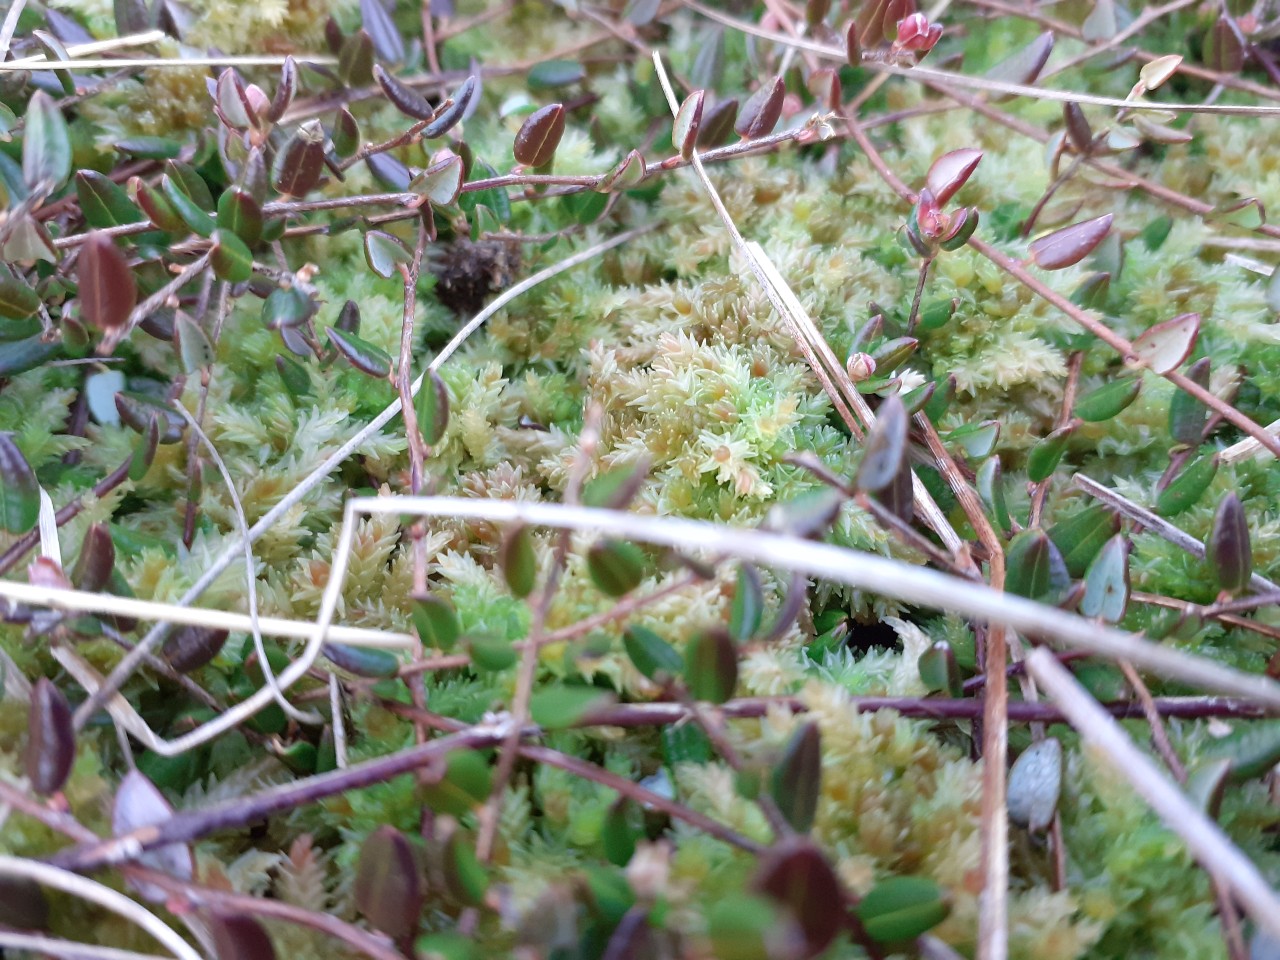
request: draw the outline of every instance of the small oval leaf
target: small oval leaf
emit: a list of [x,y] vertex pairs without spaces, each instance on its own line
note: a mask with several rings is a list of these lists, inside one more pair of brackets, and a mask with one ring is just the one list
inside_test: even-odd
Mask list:
[[564,133],[566,119],[563,104],[555,103],[539,109],[526,118],[515,138],[513,152],[516,160],[523,165],[536,168],[543,167],[550,163]]
[[1174,370],[1186,360],[1195,346],[1200,327],[1200,315],[1196,313],[1185,313],[1151,327],[1142,333],[1133,343],[1135,356],[1145,365],[1157,373],[1164,374]]
[[1050,270],[1062,269],[1078,263],[1098,246],[1110,231],[1114,215],[1108,214],[1101,217],[1075,224],[1054,232],[1038,239],[1031,244],[1030,255],[1032,262],[1043,269]]
[[1243,507],[1237,495],[1233,491],[1227,493],[1219,503],[1209,537],[1206,543],[1206,555],[1219,589],[1232,594],[1242,591],[1248,584],[1252,574],[1252,552],[1249,528]]
[[685,653],[684,677],[690,696],[697,700],[720,704],[731,698],[736,687],[738,675],[737,651],[727,632],[722,629],[715,628],[695,634],[687,645]]
[[47,677],[41,677],[31,690],[28,714],[28,740],[25,753],[25,769],[33,788],[40,794],[48,796],[60,790],[69,775],[76,756],[76,745],[71,710],[64,695]]
[[1007,793],[1008,814],[1012,822],[1033,832],[1043,832],[1053,821],[1061,791],[1062,775],[1062,751],[1060,742],[1055,738],[1049,737],[1034,743],[1023,752],[1014,763],[1009,774]]
[[77,262],[78,292],[81,314],[87,322],[107,333],[116,333],[125,326],[137,301],[136,284],[126,256],[107,235],[95,232],[91,234],[83,245]]
[[770,82],[766,82],[751,95],[743,105],[733,129],[744,139],[749,140],[765,137],[772,132],[780,118],[785,96],[785,86],[781,77],[776,77]]

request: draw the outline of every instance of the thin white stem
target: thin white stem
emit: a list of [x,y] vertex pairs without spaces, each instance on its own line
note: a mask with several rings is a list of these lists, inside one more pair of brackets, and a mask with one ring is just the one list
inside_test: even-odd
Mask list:
[[560,504],[440,497],[379,497],[353,499],[347,504],[342,537],[349,539],[360,514],[389,514],[483,520],[499,524],[522,523],[627,538],[798,571],[896,599],[1008,626],[1027,636],[1043,639],[1113,660],[1124,659],[1149,672],[1208,690],[1249,699],[1271,710],[1280,711],[1280,685],[1266,677],[1242,673],[1205,658],[1160,645],[1046,605],[995,590],[975,582],[897,560],[789,536],[689,520],[647,516]]
[[1055,702],[1087,744],[1095,748],[1139,793],[1172,831],[1181,837],[1191,852],[1210,873],[1223,879],[1256,922],[1275,936],[1280,936],[1280,898],[1252,863],[1231,841],[1218,825],[1205,815],[1157,765],[1135,745],[1118,723],[1104,712],[1090,695],[1046,649],[1036,649],[1027,656],[1026,667]]
[[[142,33],[68,46],[65,51],[69,57],[80,58],[99,53],[136,46],[144,46],[164,40],[167,36],[162,30],[153,30]],[[22,65],[28,67],[46,62],[48,58],[43,53],[10,61],[11,65]]]
[[[1259,453],[1270,454],[1257,439],[1249,437],[1225,449],[1219,455],[1220,462],[1233,463],[1251,457]],[[1269,433],[1280,436],[1280,419],[1270,424],[1265,428]]]
[[[0,61],[4,60],[8,54],[12,38],[25,5],[26,0],[12,0],[0,28]],[[0,66],[9,66],[9,64],[0,64]]]
[[347,740],[343,715],[341,695],[341,686],[336,676],[331,673],[329,677],[329,691],[336,766],[339,770],[348,767]]
[[169,960],[163,956],[155,954],[144,954],[133,951],[82,943],[35,934],[29,934],[0,930],[0,948],[22,951],[42,956],[65,958],[69,960]]
[[24,878],[94,903],[123,917],[148,933],[180,960],[204,960],[201,956],[174,931],[146,909],[123,895],[95,881],[64,869],[36,861],[0,854],[0,876]]
[[275,674],[269,663],[260,625],[256,587],[256,569],[251,542],[248,537],[249,525],[239,496],[229,470],[213,443],[196,420],[181,403],[175,401],[173,407],[184,419],[208,452],[218,469],[230,496],[239,529],[245,562],[246,595],[251,633],[266,687],[270,690],[277,703],[288,716],[300,723],[315,725],[323,723],[323,717],[316,712],[299,710],[288,701],[279,687]]
[[[194,67],[239,66],[277,66],[283,64],[285,57],[269,55],[247,55],[243,56],[175,58],[130,58],[110,59],[88,58],[19,64],[12,62],[0,63],[0,71],[37,71],[73,69],[78,70],[169,67],[187,69]],[[293,54],[293,58],[300,63],[321,64],[335,64],[337,59],[331,56],[315,54]]]
[[[285,516],[329,475],[375,435],[401,411],[401,400],[397,398],[295,486],[249,529],[249,539],[254,542]],[[429,370],[436,370],[477,329],[490,317],[529,289],[617,247],[654,228],[650,225],[622,233],[554,264],[505,290],[463,327],[429,365]],[[123,684],[167,633],[168,623],[162,622],[155,625],[121,661],[106,679],[102,688],[89,696],[75,713],[75,727],[80,730],[103,702]],[[179,601],[177,607],[186,607],[197,599],[241,554],[241,544],[234,540],[209,566]],[[414,381],[411,392],[416,395],[425,380],[425,372]],[[334,641],[340,640],[338,627],[331,631]]]
[[[243,614],[80,591],[45,587],[0,580],[0,597],[16,602],[70,611],[114,615],[247,633],[251,630],[250,618]],[[332,626],[329,639],[348,645],[385,649],[411,649],[417,642],[412,634],[346,626]],[[260,616],[259,625],[265,635],[294,639],[306,639],[315,629],[312,622]]]

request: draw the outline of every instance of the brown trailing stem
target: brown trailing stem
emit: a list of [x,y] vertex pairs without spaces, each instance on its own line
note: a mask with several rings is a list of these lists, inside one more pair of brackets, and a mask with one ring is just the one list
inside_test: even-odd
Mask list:
[[[9,571],[40,543],[40,534],[38,528],[18,538],[0,556],[0,577]],[[127,479],[132,457],[96,484],[91,492],[94,499],[101,499]],[[79,514],[84,508],[84,498],[90,494],[82,494],[71,501],[55,513],[55,521],[60,528]]]
[[501,742],[505,734],[505,725],[476,725],[463,731],[350,767],[272,787],[250,796],[235,798],[194,810],[179,812],[161,823],[140,828],[113,839],[78,846],[54,855],[48,861],[68,869],[86,871],[135,859],[142,851],[173,843],[186,843],[227,830],[244,828],[279,813],[283,813],[345,792],[377,784],[440,762],[452,751],[491,748]]

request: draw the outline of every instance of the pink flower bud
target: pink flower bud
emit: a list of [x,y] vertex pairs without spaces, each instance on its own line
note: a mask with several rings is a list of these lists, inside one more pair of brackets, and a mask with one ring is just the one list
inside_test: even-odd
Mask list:
[[860,352],[855,352],[848,357],[846,368],[850,379],[855,383],[865,381],[875,374],[876,362],[870,355]]
[[925,53],[932,49],[942,34],[941,24],[930,24],[926,16],[917,12],[901,20],[897,26],[897,37],[894,45],[895,49]]

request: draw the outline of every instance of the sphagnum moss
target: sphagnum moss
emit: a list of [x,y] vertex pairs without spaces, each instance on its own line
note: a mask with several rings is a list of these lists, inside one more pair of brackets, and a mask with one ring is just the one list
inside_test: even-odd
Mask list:
[[[184,403],[226,460],[252,524],[397,395],[394,384],[372,379],[335,354],[326,335],[347,300],[359,305],[357,337],[418,372],[466,314],[511,280],[636,223],[660,227],[509,304],[443,366],[449,425],[414,478],[402,420],[392,422],[253,544],[261,614],[305,618],[318,613],[348,492],[437,492],[510,501],[573,498],[585,478],[647,465],[628,510],[736,525],[800,524],[832,476],[849,485],[865,454],[690,175],[665,165],[667,112],[651,65],[624,38],[661,48],[684,91],[706,87],[710,106],[784,75],[783,135],[752,156],[724,157],[700,143],[727,213],[787,279],[839,360],[906,334],[922,254],[906,241],[907,210],[835,118],[828,143],[805,134],[811,75],[828,62],[708,20],[694,7],[653,14],[644,3],[580,14],[534,4],[435,13],[429,38],[416,8],[367,2],[283,8],[235,2],[153,14],[189,48],[298,56],[334,50],[336,64],[299,70],[300,88],[276,127],[250,87],[223,84],[251,110],[209,98],[203,67],[139,72],[39,124],[27,109],[34,78],[7,80],[0,101],[26,124],[0,146],[0,177],[9,200],[0,355],[0,422],[55,505],[81,504],[60,527],[62,569],[73,572],[89,524],[110,524],[116,578],[92,588],[175,601],[239,535],[230,498],[216,473],[177,442],[148,453],[138,431],[86,400],[92,375],[119,369],[131,394]],[[628,625],[651,629],[679,663],[694,635],[734,617],[735,573],[706,576],[700,559],[647,554],[640,587],[618,607],[591,580],[584,539],[534,532],[540,588],[521,602],[505,586],[495,526],[454,518],[417,531],[386,513],[360,522],[339,607],[341,622],[407,631],[423,586],[456,614],[463,640],[395,680],[340,673],[342,730],[293,726],[275,709],[182,758],[133,757],[182,812],[407,749],[436,730],[485,723],[519,699],[519,642],[538,641],[534,689],[590,684],[621,697],[616,723],[544,735],[575,769],[518,761],[496,785],[494,750],[457,754],[424,770],[196,840],[197,881],[363,924],[353,887],[366,837],[387,823],[413,838],[430,893],[415,928],[417,956],[887,956],[873,917],[828,942],[820,920],[899,877],[925,878],[946,907],[919,928],[967,955],[998,956],[978,935],[984,876],[980,699],[958,720],[855,707],[851,696],[928,705],[917,658],[944,640],[975,697],[986,628],[878,596],[761,570],[763,616],[738,648],[739,719],[636,726],[627,705],[680,700],[681,679],[646,677],[622,642]],[[995,455],[1013,525],[1053,528],[1089,504],[1066,480],[1078,469],[1148,507],[1189,459],[1168,435],[1172,385],[1135,371],[975,248],[930,249],[917,345],[902,365],[861,383],[869,402],[933,383],[927,417],[983,494],[984,462]],[[1119,190],[1068,154],[1034,235],[1112,212],[1112,237],[1079,263],[1039,276],[1130,340],[1178,313],[1201,316],[1193,358],[1210,358],[1212,391],[1261,424],[1280,419],[1280,349],[1267,277],[1270,231],[1239,212],[1200,218],[1187,208],[1251,197],[1273,208],[1268,120],[1196,115],[1184,143],[1087,104],[1093,131],[1138,131],[1146,143],[1112,158],[1175,194],[1172,207],[1144,189]],[[1010,957],[1226,956],[1237,930],[1177,836],[1060,725],[1067,756],[1058,830],[1047,838],[1014,831],[1007,908]],[[159,189],[161,173],[214,201],[232,184],[287,213],[284,238],[254,243],[251,294],[213,274],[182,289],[102,363],[82,319],[100,305],[68,252],[85,231],[139,220],[136,206],[96,207],[62,156],[61,128],[84,166]],[[1062,131],[1058,105],[1027,98],[998,103],[982,122],[906,77],[871,92],[872,71],[842,67],[839,78],[882,151],[892,173],[915,191],[946,152],[973,146],[984,155],[959,199],[981,213],[977,236],[1018,258],[1028,254],[1020,229],[1050,183],[1042,145],[1008,124]],[[1274,653],[1275,617],[1265,606],[1223,618],[1209,565],[1130,525],[1125,626],[1256,674]],[[384,68],[440,94],[426,67],[438,61],[452,90],[468,72],[482,73],[484,91],[473,114],[438,141],[402,140],[305,197],[277,197],[271,161],[304,118],[320,117],[335,149],[340,104],[360,123],[358,147],[396,139],[411,122],[374,93],[360,61],[361,25]],[[777,865],[624,796],[637,783],[729,828],[749,847],[775,845],[767,793],[767,774],[803,718],[820,731],[822,763],[812,840],[832,878],[798,902],[768,886]],[[174,737],[249,694],[261,674],[245,636],[190,675],[217,707],[199,703],[150,668],[132,675],[121,692],[155,731]],[[1204,541],[1220,498],[1233,491],[1243,504],[1254,572],[1277,578],[1275,459],[1226,463],[1173,521]],[[57,645],[107,673],[121,654],[92,619],[54,621],[22,615],[0,630],[6,668],[54,679],[75,704],[85,697],[52,655]],[[54,812],[4,807],[21,791],[27,710],[7,684],[0,742],[0,852],[44,858],[61,848]],[[65,799],[80,824],[106,834],[112,792],[131,762],[100,712],[80,731]],[[1043,25],[965,5],[947,12],[931,66],[963,50],[963,73],[976,77],[1032,40]],[[403,199],[326,214],[308,201],[416,188],[408,179],[450,150],[465,157],[468,182],[511,172],[508,182],[435,208],[429,224],[409,217]],[[1275,760],[1271,728],[1248,720],[1199,718],[1166,725],[1175,753],[1193,773],[1219,755],[1229,727],[1237,766]],[[1048,485],[1025,483],[1036,443],[1072,417],[1072,398],[1124,375],[1144,378],[1137,400],[1115,416],[1075,430]],[[144,297],[207,246],[207,224],[189,211],[182,226],[119,238]],[[1253,774],[1227,788],[1217,817],[1234,841],[1274,878],[1268,782]],[[851,495],[817,532],[840,545],[919,563],[926,555]],[[144,952],[154,946],[121,920],[58,893],[50,933]],[[413,330],[402,359],[403,278],[378,279],[367,269],[359,233],[386,213],[410,268]],[[562,102],[568,124],[549,168],[512,167],[512,142],[534,108]],[[1130,41],[1152,52],[1197,54],[1211,23],[1185,9],[1158,17]],[[976,547],[980,532],[922,442],[905,457],[961,538]],[[264,919],[278,955],[359,954],[315,927]],[[537,176],[598,177],[635,147],[648,159],[650,177],[604,195]],[[1093,70],[1098,58],[1054,77],[1051,86],[1124,98],[1137,69]],[[808,4],[819,45],[886,12],[867,4]],[[273,329],[257,297],[291,285],[312,301],[314,317],[297,328]],[[929,44],[895,28],[859,39],[865,61],[912,63]],[[1073,57],[1107,25],[1079,4],[1061,8],[1057,57]],[[129,11],[73,0],[56,6],[99,38],[127,31]],[[213,341],[212,362],[194,365],[161,331],[182,311]],[[1266,102],[1236,82],[1268,83],[1262,49],[1240,70],[1219,59],[1228,102]],[[1103,699],[1129,696],[1109,667],[1085,661],[1077,673]],[[456,858],[455,828],[468,851],[495,814],[494,841],[479,874]],[[242,572],[222,574],[200,602],[242,609]],[[0,561],[18,579],[28,560],[6,510]],[[1178,72],[1153,98],[1203,101],[1209,86]],[[20,12],[15,52],[33,53],[41,11]],[[773,33],[803,9],[734,12]],[[1212,454],[1242,435],[1212,418],[1199,449]],[[760,890],[772,889],[778,922],[764,932],[743,917],[768,914]],[[269,99],[278,84],[274,67],[243,69]],[[475,241],[509,251],[474,275]],[[580,452],[586,409],[600,408],[599,436]],[[1202,605],[1178,619],[1142,595]],[[293,691],[314,707],[330,701],[312,678]],[[96,495],[90,488],[132,457],[136,468]],[[64,245],[32,262],[42,228]],[[1244,36],[1263,20],[1226,5]],[[193,889],[170,904],[218,903]],[[1188,690],[1147,677],[1157,697]]]

